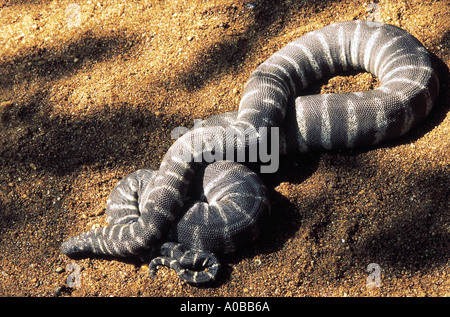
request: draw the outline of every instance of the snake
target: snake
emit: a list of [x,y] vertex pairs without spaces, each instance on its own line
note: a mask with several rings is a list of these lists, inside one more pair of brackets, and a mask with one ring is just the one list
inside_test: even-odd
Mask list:
[[[256,159],[256,167],[250,164],[253,150],[271,147],[283,154],[338,150],[372,146],[402,136],[420,123],[430,112],[439,94],[439,79],[433,67],[430,54],[413,35],[394,25],[373,21],[353,20],[332,24],[310,32],[289,43],[256,67],[249,77],[244,87],[238,110],[217,115],[202,121],[202,125],[185,133],[170,146],[157,170],[146,168],[140,169],[121,179],[108,197],[106,209],[108,225],[85,232],[62,242],[61,251],[70,257],[98,255],[109,255],[115,257],[149,256],[152,277],[160,264],[174,269],[183,282],[194,285],[208,284],[218,280],[223,268],[219,257],[242,249],[255,241],[265,227],[270,225],[270,205],[269,192],[260,177],[266,162],[262,157]],[[380,86],[370,91],[334,94],[305,94],[306,88],[326,77],[351,71],[371,73],[379,79]]]

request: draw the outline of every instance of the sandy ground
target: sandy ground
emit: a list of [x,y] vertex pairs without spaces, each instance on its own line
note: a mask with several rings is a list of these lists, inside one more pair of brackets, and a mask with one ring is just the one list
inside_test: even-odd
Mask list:
[[[403,138],[378,148],[336,153],[317,153],[282,159],[280,172],[264,179],[270,188],[273,207],[272,223],[254,245],[226,260],[226,275],[215,287],[197,288],[182,283],[174,272],[162,267],[153,281],[146,266],[129,261],[97,259],[72,260],[59,252],[60,243],[69,237],[106,223],[105,207],[107,196],[119,179],[138,168],[157,167],[171,143],[170,133],[176,126],[192,126],[194,119],[237,109],[245,81],[255,67],[288,42],[310,31],[334,22],[367,18],[370,13],[367,1],[270,1],[258,0],[79,1],[15,1],[0,0],[0,296],[446,296],[450,295],[449,237],[450,131],[449,103],[450,32],[450,1],[379,1],[376,18],[403,28],[417,37],[432,53],[441,78],[441,93],[434,110],[423,124]],[[370,90],[376,82],[369,74],[348,77],[338,77],[315,87],[316,91]],[[380,271],[380,286],[368,287],[366,283],[369,263],[375,263]],[[78,276],[79,288],[66,281],[72,276]]]

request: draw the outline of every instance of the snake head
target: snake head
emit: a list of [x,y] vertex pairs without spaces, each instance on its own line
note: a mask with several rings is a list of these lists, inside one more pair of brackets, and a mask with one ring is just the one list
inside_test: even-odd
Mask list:
[[151,260],[149,267],[150,271],[150,275],[152,279],[156,276],[156,269],[159,265],[168,267],[174,270],[179,275],[180,279],[189,284],[194,285],[202,285],[209,284],[216,281],[221,269],[221,265],[217,257],[213,253],[206,251],[187,250],[179,243],[168,242],[161,245],[159,249],[160,256],[156,257]]

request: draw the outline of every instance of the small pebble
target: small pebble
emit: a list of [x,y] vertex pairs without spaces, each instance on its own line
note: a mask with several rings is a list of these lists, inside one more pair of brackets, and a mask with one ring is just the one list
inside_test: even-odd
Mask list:
[[55,287],[53,291],[53,295],[56,296],[60,295],[64,289],[64,286],[59,285]]
[[21,40],[26,36],[24,35],[26,34],[22,33],[16,37],[15,40]]
[[59,274],[60,273],[64,272],[65,271],[63,267],[59,266],[57,268],[56,266],[55,272]]
[[11,101],[2,101],[0,104],[0,108],[6,109],[7,108],[11,107],[13,104],[13,102]]

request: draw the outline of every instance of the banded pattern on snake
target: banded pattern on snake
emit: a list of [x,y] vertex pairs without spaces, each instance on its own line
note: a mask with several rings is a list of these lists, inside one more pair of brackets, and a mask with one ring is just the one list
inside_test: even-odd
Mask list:
[[[186,282],[194,284],[206,283],[216,279],[220,267],[217,259],[212,253],[222,254],[233,252],[255,240],[269,216],[270,205],[266,188],[255,172],[243,165],[225,160],[227,145],[237,151],[248,151],[252,146],[266,144],[273,135],[259,133],[260,129],[280,128],[280,153],[295,153],[322,150],[346,149],[376,144],[403,135],[428,115],[438,94],[439,82],[428,53],[421,43],[409,33],[392,25],[376,22],[355,20],[333,24],[309,33],[290,43],[257,67],[248,80],[237,112],[219,115],[206,120],[203,127],[186,133],[169,148],[158,171],[140,169],[121,180],[111,193],[107,207],[109,226],[92,230],[69,239],[62,244],[62,252],[70,256],[96,254],[106,254],[123,257],[151,252],[154,257],[151,267],[161,264],[174,268]],[[340,94],[300,95],[305,88],[320,79],[346,70],[367,71],[380,78],[381,86],[371,91]],[[220,141],[211,153],[208,136],[213,136]],[[258,138],[244,138],[250,132],[257,134]],[[212,154],[217,162],[208,164]],[[203,271],[203,264],[210,268]],[[236,133],[230,135],[230,128]]]

